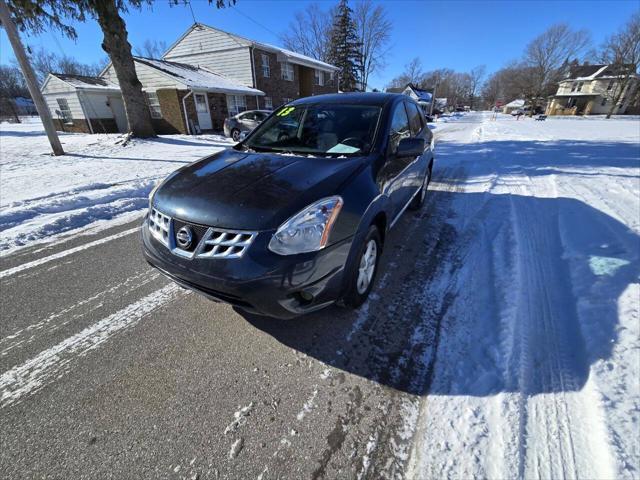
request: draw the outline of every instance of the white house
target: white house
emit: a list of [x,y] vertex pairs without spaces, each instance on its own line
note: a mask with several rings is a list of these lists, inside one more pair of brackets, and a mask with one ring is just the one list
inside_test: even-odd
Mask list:
[[[605,114],[609,112],[612,106],[612,102],[619,96],[619,100],[613,110],[613,114],[622,114],[626,113],[637,91],[640,77],[636,73],[631,65],[623,66],[597,64],[595,65],[579,65],[571,68],[567,77],[559,82],[558,90],[549,103],[546,113],[550,115],[576,115]],[[628,83],[622,81],[629,75],[631,76]]]
[[509,114],[516,110],[523,109],[525,105],[525,100],[521,99],[516,99],[512,101],[503,106],[503,113]]
[[53,117],[57,129],[63,131],[101,133],[127,130],[127,124],[119,86],[106,79],[76,75],[56,74],[52,73],[47,76],[41,88],[44,97]]

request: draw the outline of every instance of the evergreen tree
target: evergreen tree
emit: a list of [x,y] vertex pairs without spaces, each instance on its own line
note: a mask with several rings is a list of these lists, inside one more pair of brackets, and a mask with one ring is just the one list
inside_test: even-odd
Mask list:
[[362,63],[361,46],[356,31],[356,26],[353,16],[353,12],[349,6],[347,0],[340,0],[338,5],[330,35],[330,42],[328,56],[328,62],[339,68],[339,89],[346,92],[351,91],[356,91],[360,88],[361,82],[360,73],[362,70]]

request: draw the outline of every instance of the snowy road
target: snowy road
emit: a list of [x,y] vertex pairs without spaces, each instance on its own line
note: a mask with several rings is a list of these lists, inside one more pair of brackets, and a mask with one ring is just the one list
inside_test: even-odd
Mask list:
[[640,132],[637,122],[565,119],[532,122],[475,114],[436,124],[438,160],[428,201],[420,213],[405,215],[388,237],[375,292],[360,312],[333,308],[292,322],[250,316],[183,291],[147,267],[139,252],[137,223],[119,224],[89,235],[70,237],[48,246],[34,245],[0,258],[0,432],[0,469],[9,478],[283,478],[639,478],[640,338]]

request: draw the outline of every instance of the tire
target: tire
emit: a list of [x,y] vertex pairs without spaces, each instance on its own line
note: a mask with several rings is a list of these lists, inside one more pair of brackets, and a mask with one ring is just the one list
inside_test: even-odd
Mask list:
[[239,142],[240,140],[240,135],[241,131],[236,128],[234,128],[231,133],[231,137],[235,142]]
[[[380,234],[378,229],[375,225],[371,225],[364,239],[359,245],[353,266],[350,270],[350,276],[346,284],[346,293],[344,294],[341,302],[345,307],[353,309],[357,308],[365,302],[374,285],[379,263],[379,259],[382,252],[382,243]],[[373,258],[371,255],[373,251]]]
[[408,208],[411,210],[419,210],[423,205],[425,200],[428,187],[430,182],[431,176],[432,165],[429,165],[427,172],[423,180],[423,183],[419,191],[410,203]]

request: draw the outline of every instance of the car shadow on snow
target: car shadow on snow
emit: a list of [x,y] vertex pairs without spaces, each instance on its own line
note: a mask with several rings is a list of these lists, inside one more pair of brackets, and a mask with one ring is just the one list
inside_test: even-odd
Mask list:
[[[528,395],[580,390],[588,380],[590,365],[600,359],[609,359],[618,339],[618,299],[630,283],[638,282],[640,238],[621,222],[580,201],[569,198],[538,198],[530,196],[456,192],[446,188],[447,178],[436,178],[438,189],[431,191],[428,203],[420,213],[405,216],[387,238],[376,286],[369,301],[357,312],[334,307],[293,320],[278,320],[239,312],[251,325],[286,345],[333,367],[399,391],[413,394],[489,396],[502,392],[521,392]],[[625,160],[610,160],[618,166]]]

